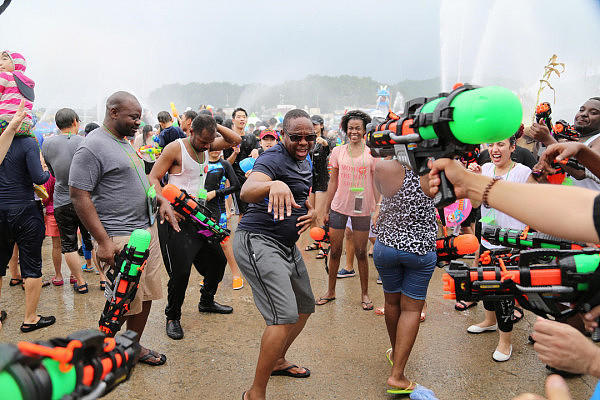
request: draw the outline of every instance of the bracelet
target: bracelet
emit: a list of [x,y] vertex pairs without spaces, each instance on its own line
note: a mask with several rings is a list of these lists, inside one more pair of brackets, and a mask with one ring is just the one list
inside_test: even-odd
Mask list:
[[488,184],[483,192],[482,203],[486,208],[491,208],[488,203],[488,198],[489,192],[493,185],[500,180],[502,178],[494,177]]

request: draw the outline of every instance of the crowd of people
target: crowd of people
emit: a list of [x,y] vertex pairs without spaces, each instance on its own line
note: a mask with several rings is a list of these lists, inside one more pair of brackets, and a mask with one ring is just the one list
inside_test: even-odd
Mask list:
[[[375,309],[369,294],[369,241],[373,242],[372,256],[385,297],[384,315],[391,346],[385,354],[391,366],[387,393],[408,395],[420,388],[405,370],[422,321],[429,283],[435,269],[438,226],[433,198],[438,189],[440,171],[444,171],[459,198],[469,198],[475,208],[462,231],[475,232],[481,242],[472,262],[477,265],[479,252],[498,248],[481,237],[481,229],[492,226],[515,229],[532,228],[568,239],[599,243],[600,212],[600,97],[587,100],[575,115],[575,129],[581,134],[578,142],[558,143],[543,123],[536,122],[524,132],[545,150],[534,153],[518,145],[523,130],[507,139],[483,145],[479,159],[468,164],[443,158],[431,163],[431,174],[421,176],[391,157],[382,161],[372,155],[364,136],[372,117],[359,109],[344,113],[337,132],[330,136],[324,118],[296,109],[287,112],[282,121],[272,118],[257,127],[247,124],[248,112],[238,106],[229,116],[204,107],[177,115],[160,110],[157,125],[142,124],[142,107],[134,95],[122,91],[108,96],[103,124],[89,124],[82,129],[77,112],[65,107],[55,113],[56,133],[39,141],[33,133],[33,82],[24,75],[25,61],[20,53],[2,52],[0,60],[0,276],[11,275],[10,285],[22,284],[25,291],[25,312],[20,330],[27,333],[57,323],[55,316],[39,316],[36,310],[43,285],[63,286],[62,257],[66,262],[74,292],[83,296],[90,290],[83,271],[98,271],[101,289],[111,285],[108,272],[115,267],[115,258],[136,228],[149,231],[151,238],[148,258],[137,293],[122,321],[141,338],[154,300],[163,298],[162,267],[168,273],[165,332],[173,341],[184,338],[181,311],[193,265],[203,278],[198,312],[228,314],[234,309],[214,300],[228,265],[234,291],[250,285],[256,306],[266,322],[253,383],[242,399],[265,399],[269,376],[309,377],[312,371],[288,360],[285,355],[317,307],[335,302],[337,280],[355,276],[354,259],[359,272],[362,311]],[[583,335],[598,325],[599,307],[579,319],[584,328],[538,318],[531,337],[542,361],[559,371],[599,376],[598,348]],[[177,186],[206,206],[215,222],[224,230],[232,227],[232,218],[239,218],[232,240],[216,244],[201,237],[191,219],[176,212],[160,190],[167,183]],[[500,363],[512,359],[511,330],[524,313],[512,300],[484,301],[484,320],[465,329],[474,335],[499,330],[499,340],[491,358]],[[317,249],[316,258],[330,257],[327,291],[315,299],[304,257],[312,256]],[[565,168],[575,188],[546,184],[545,177],[552,172],[552,161],[575,157],[586,169]],[[315,226],[327,227],[331,243],[327,250],[315,242],[300,252],[296,244],[302,233]],[[45,236],[51,237],[54,277],[46,283],[42,278],[42,246]],[[143,346],[139,361],[154,366],[165,364],[167,356]],[[555,208],[548,202],[522,200],[548,198],[578,206]],[[477,304],[461,301],[454,306],[461,312]],[[348,257],[345,267],[340,264],[345,248]],[[551,378],[548,389],[562,386]],[[557,218],[545,218],[548,206]],[[0,325],[8,314],[1,310]]]

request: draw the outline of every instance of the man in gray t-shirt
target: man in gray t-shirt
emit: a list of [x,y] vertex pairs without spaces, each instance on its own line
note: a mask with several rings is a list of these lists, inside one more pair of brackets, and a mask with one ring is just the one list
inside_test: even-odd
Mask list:
[[[77,216],[70,199],[68,183],[69,179],[69,173],[73,156],[80,144],[84,141],[83,137],[77,135],[80,121],[76,112],[68,108],[61,108],[55,115],[55,122],[60,131],[57,135],[47,138],[42,145],[42,154],[50,171],[56,179],[53,198],[54,206],[54,215],[59,231],[61,243],[61,251],[64,255],[72,276],[77,280],[74,287],[75,291],[81,294],[88,293],[88,287],[83,277],[78,251],[78,238],[77,233],[80,229],[82,236],[82,240],[87,250],[92,250],[92,245],[90,235]],[[57,284],[63,280],[57,272],[57,276],[52,280]]]
[[[78,215],[98,243],[97,255],[99,260],[114,269],[115,265],[114,256],[119,253],[135,229],[146,229],[150,232],[151,238],[146,266],[139,276],[139,284],[136,296],[131,302],[129,309],[124,318],[127,322],[127,329],[134,330],[141,339],[151,307],[152,301],[162,298],[161,269],[161,257],[156,224],[150,223],[150,215],[147,204],[147,194],[150,187],[141,157],[132,147],[126,138],[134,136],[141,122],[141,106],[134,96],[126,92],[116,92],[107,99],[105,116],[103,126],[90,133],[74,155],[69,177],[70,195]],[[139,362],[154,365],[163,365],[166,361],[166,356],[142,347]],[[176,230],[179,230],[174,214],[167,201],[159,197],[158,200],[161,205],[161,221],[167,215]]]
[[102,126],[89,133],[84,142],[77,150],[73,159],[69,181],[70,186],[89,192],[103,227],[109,237],[129,235],[136,229],[146,229],[150,226],[146,200],[146,192],[150,185],[146,176],[142,160],[126,139],[117,139]]

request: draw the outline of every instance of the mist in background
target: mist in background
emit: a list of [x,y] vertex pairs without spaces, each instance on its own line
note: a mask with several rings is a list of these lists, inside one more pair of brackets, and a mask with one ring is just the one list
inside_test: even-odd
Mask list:
[[[506,81],[525,98],[534,97],[547,60],[554,53],[567,65],[562,78],[552,80],[557,92],[556,110],[570,113],[562,117],[571,121],[575,110],[588,96],[600,94],[596,76],[600,75],[600,2],[591,0],[556,1],[517,1],[436,0],[424,2],[331,0],[294,2],[256,1],[119,1],[15,0],[0,17],[3,47],[23,53],[28,62],[27,74],[36,81],[36,108],[56,109],[62,107],[93,108],[101,117],[106,97],[116,90],[131,90],[144,104],[153,91],[170,84],[227,82],[261,89],[313,75],[368,77],[379,83],[393,85],[403,81],[439,78],[440,85],[434,91],[449,90],[456,81],[488,85]],[[233,106],[261,95],[249,89],[229,104]],[[552,101],[552,92],[544,90],[543,99]],[[199,104],[181,104],[182,109],[188,106],[196,108]],[[317,97],[324,98],[331,94],[324,92]],[[373,87],[373,102],[377,87]]]

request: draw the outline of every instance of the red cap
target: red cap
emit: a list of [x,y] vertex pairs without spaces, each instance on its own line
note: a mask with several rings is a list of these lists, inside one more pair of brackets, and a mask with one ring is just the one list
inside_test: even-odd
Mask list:
[[264,129],[260,134],[259,138],[262,139],[266,136],[271,136],[275,139],[279,138],[278,137],[278,133],[271,129]]

